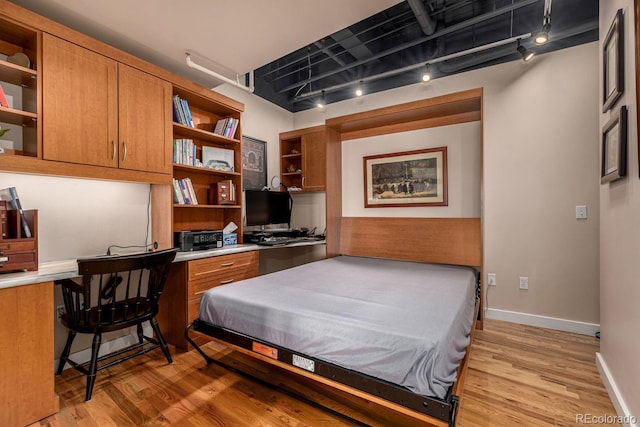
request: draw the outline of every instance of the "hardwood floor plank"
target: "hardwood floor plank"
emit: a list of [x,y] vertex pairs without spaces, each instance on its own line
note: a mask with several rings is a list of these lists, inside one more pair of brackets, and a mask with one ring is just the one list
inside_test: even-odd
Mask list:
[[[224,426],[341,426],[354,425],[346,419],[293,398],[287,394],[214,364],[207,366],[197,352],[174,353],[174,363],[169,366],[159,350],[98,373],[92,401],[84,403],[85,377],[70,368],[56,379],[56,390],[60,397],[60,413],[38,422],[36,426],[66,427],[71,426]],[[483,331],[476,332],[457,422],[457,427],[575,426],[577,414],[616,415],[594,363],[600,342],[593,337],[486,319]],[[314,396],[328,406],[375,426],[422,425],[416,421],[386,413],[378,407],[347,398],[342,393],[305,382],[216,343],[208,343],[205,348],[210,355],[236,368],[308,396]]]

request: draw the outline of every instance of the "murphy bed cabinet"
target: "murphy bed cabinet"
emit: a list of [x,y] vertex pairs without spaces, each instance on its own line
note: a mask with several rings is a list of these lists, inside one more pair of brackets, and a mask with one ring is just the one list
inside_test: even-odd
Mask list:
[[326,171],[326,151],[324,125],[285,132],[279,135],[280,147],[280,166],[281,182],[288,187],[296,187],[308,192],[317,191],[325,191]]
[[69,42],[45,33],[43,37],[43,59],[42,63],[44,134],[47,140],[43,145],[43,159],[88,165],[104,166],[149,172],[171,173],[170,133],[171,111],[170,106],[171,84],[151,75]]
[[[242,108],[236,108],[232,105],[221,104],[213,98],[213,92],[197,92],[174,86],[173,93],[188,103],[194,127],[186,126],[173,121],[174,151],[178,146],[177,140],[191,140],[195,147],[195,157],[202,162],[204,149],[208,147],[233,150],[233,171],[216,170],[209,168],[173,163],[173,176],[174,180],[190,179],[198,204],[179,204],[174,199],[173,210],[173,231],[182,231],[212,229],[222,229],[230,222],[234,222],[237,226],[238,243],[241,243],[242,229],[242,183],[241,116]],[[214,186],[221,181],[231,181],[235,187],[236,202],[229,204],[218,204],[214,197]],[[217,122],[227,118],[240,120],[234,135],[227,137],[213,132]]]
[[[202,294],[211,288],[241,280],[256,277],[258,273],[258,250],[211,257],[176,263],[172,266],[160,303],[160,308],[157,318],[167,342],[182,350],[191,350],[184,336],[184,331],[187,325],[197,318]],[[206,336],[194,333],[196,343],[200,344],[209,340]]]

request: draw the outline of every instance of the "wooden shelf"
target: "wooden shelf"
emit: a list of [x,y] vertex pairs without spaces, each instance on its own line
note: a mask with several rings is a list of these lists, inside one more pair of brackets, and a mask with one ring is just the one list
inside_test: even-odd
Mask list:
[[301,157],[301,153],[297,153],[295,154],[287,154],[281,155],[281,158],[286,159],[290,158],[294,158]]
[[240,145],[242,141],[235,139],[227,138],[227,137],[204,130],[187,126],[174,122],[173,123],[173,131],[175,135],[179,135],[187,138],[196,139],[203,142],[208,142],[213,144],[229,146]]
[[195,205],[187,204],[174,204],[173,207],[175,208],[179,208],[198,209],[196,208],[205,209],[241,209],[241,205],[213,205],[199,204]]
[[231,176],[241,176],[241,173],[237,172],[229,171],[216,170],[202,167],[191,166],[187,165],[175,164],[173,166],[174,170],[180,170],[191,173],[195,173],[217,175],[222,177]]
[[14,64],[6,61],[0,60],[0,81],[6,82],[12,84],[22,86],[33,87],[37,78],[37,71]]
[[36,126],[37,120],[37,114],[24,111],[10,108],[0,107],[0,122],[23,126]]
[[296,172],[286,172],[281,175],[285,176],[291,176],[300,175],[303,173],[300,171]]

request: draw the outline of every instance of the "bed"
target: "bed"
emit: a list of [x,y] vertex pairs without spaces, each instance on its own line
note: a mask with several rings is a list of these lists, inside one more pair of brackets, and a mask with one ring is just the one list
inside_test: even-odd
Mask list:
[[[435,425],[454,425],[468,359],[468,351],[479,314],[480,227],[478,218],[459,219],[393,218],[395,230],[410,226],[415,228],[404,249],[395,252],[397,260],[384,253],[384,245],[371,242],[359,248],[360,239],[340,243],[344,254],[290,269],[211,289],[203,295],[199,318],[186,329],[185,336],[208,362],[215,362],[188,336],[191,331],[203,333],[235,349],[242,349],[263,359],[290,366],[291,370],[339,384],[376,402],[414,420]],[[367,235],[373,227],[384,237],[387,218],[353,218],[343,222],[352,236]],[[438,262],[441,256],[458,261],[457,265]]]

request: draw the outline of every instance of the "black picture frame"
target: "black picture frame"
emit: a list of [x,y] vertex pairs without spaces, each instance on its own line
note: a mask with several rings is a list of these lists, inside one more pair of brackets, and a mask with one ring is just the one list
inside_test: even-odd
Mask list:
[[611,25],[603,44],[603,113],[611,109],[624,92],[624,27],[623,10],[619,8]]
[[627,106],[621,106],[618,112],[604,127],[602,131],[602,151],[601,174],[601,184],[615,181],[626,176],[627,164]]
[[267,142],[243,135],[242,138],[242,171],[243,175],[242,179],[243,189],[262,190],[267,184]]

